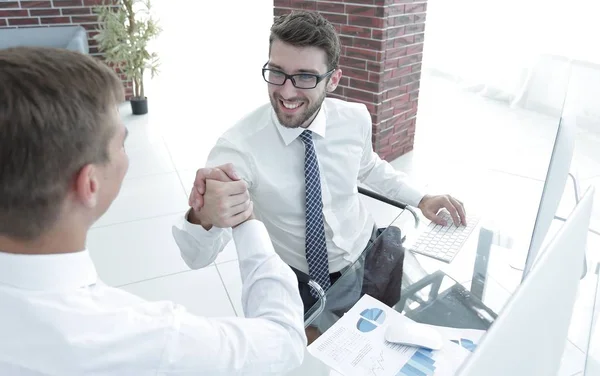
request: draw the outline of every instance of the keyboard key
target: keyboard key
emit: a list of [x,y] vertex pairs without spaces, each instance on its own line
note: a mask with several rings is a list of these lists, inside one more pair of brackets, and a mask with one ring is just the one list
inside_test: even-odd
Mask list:
[[467,226],[460,225],[458,226],[454,225],[451,216],[446,212],[442,212],[442,217],[448,222],[447,226],[436,225],[433,221],[426,227],[414,244],[412,251],[418,253],[449,263],[451,262],[462,247],[464,243],[478,223],[479,218],[475,216],[471,216],[467,217]]

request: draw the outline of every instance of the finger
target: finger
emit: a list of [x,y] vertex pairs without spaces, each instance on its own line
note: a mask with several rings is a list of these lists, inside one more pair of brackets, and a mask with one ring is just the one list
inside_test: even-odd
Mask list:
[[206,185],[206,176],[209,175],[212,169],[208,168],[202,168],[197,170],[194,182],[193,187],[197,189],[200,195],[202,195],[205,193]]
[[218,168],[224,172],[231,180],[240,180],[240,178],[236,171],[234,166],[230,163],[219,166]]
[[218,168],[214,168],[206,175],[206,179],[216,180],[222,182],[229,182],[233,181],[229,177],[225,172]]
[[196,189],[192,188],[189,195],[188,200],[188,205],[192,207],[194,206],[195,196],[195,190]]
[[[247,185],[244,180],[228,182],[222,182],[215,180],[208,179],[206,185],[206,195],[210,195],[214,198],[221,200],[228,200],[232,196],[239,195],[247,192]],[[226,209],[231,206],[225,205],[222,209]]]
[[194,183],[194,187],[197,189],[199,194],[202,195],[206,192],[206,179],[221,181],[222,182],[228,182],[233,180],[223,171],[219,168],[202,168],[197,171]]
[[460,218],[460,222],[465,226],[467,225],[466,216],[466,212],[464,206],[462,202],[450,196],[450,200],[454,206],[457,210]]
[[195,205],[195,198],[194,189],[193,187],[188,198],[188,204],[189,206],[194,207]]
[[250,201],[250,202],[247,209],[240,213],[230,218],[230,227],[235,227],[247,220],[252,214],[253,212],[253,202]]
[[449,198],[445,198],[443,202],[443,206],[447,209],[451,216],[453,220],[455,226],[459,226],[461,223],[457,208],[455,207]]
[[199,193],[195,187],[193,187],[191,191],[188,203],[195,211],[199,211],[202,207],[204,203],[203,195],[199,194]]
[[440,216],[434,213],[434,212],[429,211],[425,213],[424,213],[426,217],[436,224],[438,225],[445,226],[447,225],[447,221],[445,220]]
[[245,181],[243,180],[238,180],[240,181],[235,181],[222,183],[221,189],[223,190],[222,194],[230,196],[237,195],[247,192],[247,185]]
[[249,199],[242,202],[241,203],[230,208],[228,217],[234,217],[239,214],[244,212],[247,210],[251,203]]
[[243,194],[238,195],[230,196],[225,199],[220,203],[219,208],[221,217],[223,221],[227,221],[227,219],[232,217],[246,210],[250,202],[249,195]]
[[[228,203],[232,209],[234,209],[238,206],[242,204],[248,204],[250,200],[250,196],[247,190],[240,194],[234,195],[233,195],[229,197]],[[234,213],[237,214],[238,212]]]

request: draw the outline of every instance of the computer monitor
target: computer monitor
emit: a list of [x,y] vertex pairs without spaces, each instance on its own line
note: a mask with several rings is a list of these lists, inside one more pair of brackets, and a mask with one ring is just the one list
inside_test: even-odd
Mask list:
[[517,259],[513,261],[512,266],[523,271],[522,280],[528,274],[535,262],[549,230],[563,195],[569,174],[575,143],[577,127],[576,122],[576,114],[567,94],[564,101],[563,108],[556,134],[553,148],[540,201],[536,218],[529,245],[528,253],[524,255],[520,253],[516,255]]
[[558,373],[568,334],[571,318],[579,284],[580,268],[583,261],[593,201],[594,188],[590,187],[584,195],[553,239],[547,245],[528,275],[501,312],[499,316],[484,336],[471,357],[461,366],[458,376],[554,375]]
[[575,115],[571,110],[564,111],[559,124],[555,141],[542,193],[535,223],[523,272],[523,279],[529,273],[537,257],[549,230],[563,195],[570,170],[576,135],[576,126]]

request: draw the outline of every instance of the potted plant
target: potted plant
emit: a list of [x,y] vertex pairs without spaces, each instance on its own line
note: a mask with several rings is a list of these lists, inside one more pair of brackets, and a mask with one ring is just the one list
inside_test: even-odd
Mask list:
[[161,30],[157,23],[150,14],[151,7],[150,0],[104,0],[102,5],[96,7],[95,11],[99,16],[99,24],[98,33],[93,37],[98,43],[99,51],[103,53],[106,62],[120,70],[133,84],[133,96],[130,101],[133,114],[139,115],[148,113],[148,104],[144,89],[144,74],[149,71],[152,78],[158,73],[158,67],[159,63],[157,54],[148,52],[148,43],[158,36]]

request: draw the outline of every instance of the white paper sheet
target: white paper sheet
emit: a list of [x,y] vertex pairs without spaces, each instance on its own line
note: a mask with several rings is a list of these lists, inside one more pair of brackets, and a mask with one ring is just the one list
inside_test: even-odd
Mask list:
[[485,330],[465,329],[453,328],[437,326],[429,325],[438,331],[446,340],[451,341],[472,352],[475,350],[476,346],[480,343],[481,339],[486,332]]
[[[444,344],[444,348],[438,351],[434,351],[389,343],[385,339],[385,331],[390,324],[399,320],[410,320],[398,312],[369,296],[365,295],[358,303],[326,332],[307,348],[310,353],[338,373],[348,376],[409,376],[422,375],[449,376],[454,374],[470,352],[463,347],[449,340]],[[453,337],[456,333],[441,333]]]

